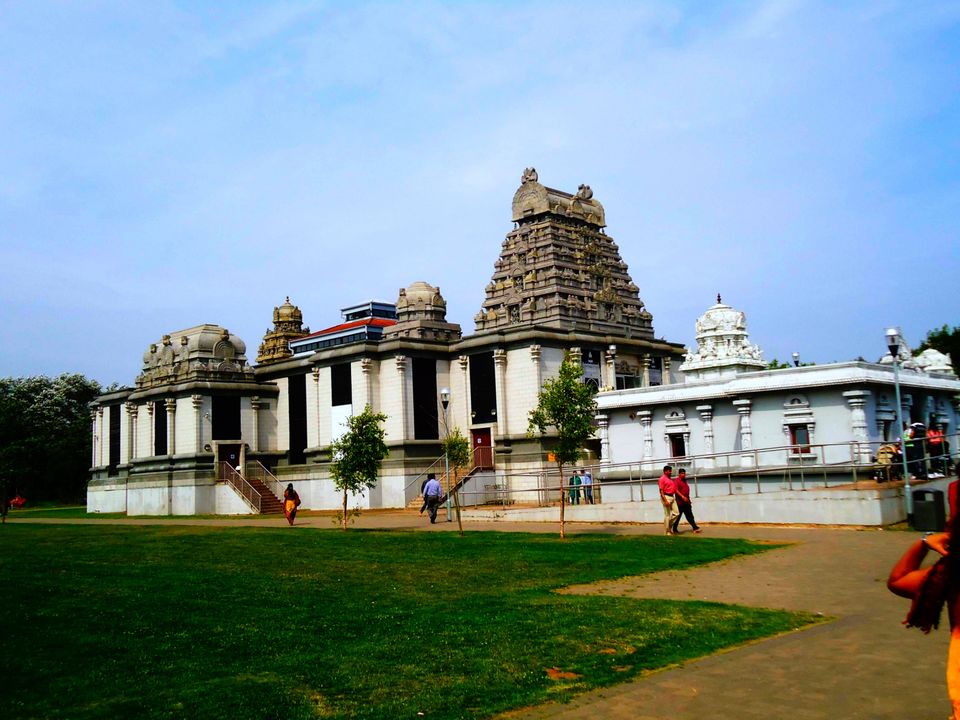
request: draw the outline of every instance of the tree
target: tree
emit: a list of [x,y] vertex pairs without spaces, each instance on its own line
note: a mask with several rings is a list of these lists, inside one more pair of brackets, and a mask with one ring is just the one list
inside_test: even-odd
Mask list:
[[945,323],[941,328],[929,331],[925,339],[914,352],[918,354],[924,350],[931,348],[948,355],[954,368],[960,370],[960,326],[949,327]]
[[79,374],[64,374],[54,378],[44,376],[0,379],[0,498],[20,494],[32,501],[41,500],[80,501],[87,486],[92,436],[89,405],[101,392],[100,384]]
[[348,429],[333,445],[333,463],[331,467],[331,474],[336,487],[343,492],[343,503],[341,521],[342,529],[347,530],[348,508],[348,493],[360,493],[365,488],[373,488],[377,482],[382,461],[388,454],[388,449],[384,441],[384,431],[380,424],[387,419],[383,413],[374,413],[368,404],[362,413],[350,417],[348,421]]
[[459,501],[459,488],[458,484],[459,478],[459,471],[470,463],[471,459],[470,443],[461,433],[458,427],[453,429],[441,443],[450,469],[453,473],[453,482],[450,486],[448,477],[448,489],[452,487],[457,520],[460,536],[463,537],[463,531]]
[[582,382],[583,371],[579,360],[568,354],[561,365],[558,377],[545,381],[538,397],[538,406],[529,413],[528,436],[538,434],[541,440],[547,436],[549,427],[554,427],[556,439],[553,452],[560,476],[560,537],[565,538],[565,497],[563,469],[564,465],[577,463],[580,459],[583,445],[593,433],[593,420],[596,413],[595,390],[591,384]]

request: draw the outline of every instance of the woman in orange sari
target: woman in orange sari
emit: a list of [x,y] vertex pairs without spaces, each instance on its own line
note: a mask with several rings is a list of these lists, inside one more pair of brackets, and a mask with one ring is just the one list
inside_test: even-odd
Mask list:
[[300,506],[301,502],[299,495],[294,489],[292,483],[289,483],[283,495],[283,503],[284,513],[291,527],[294,523],[297,512],[297,508]]
[[[943,606],[946,604],[951,633],[946,672],[947,687],[953,711],[952,716],[953,720],[960,720],[960,623],[960,551],[951,554],[951,537],[960,537],[960,519],[953,507],[947,533],[925,534],[921,540],[912,544],[891,571],[887,585],[893,593],[912,600],[911,607],[904,622],[907,627],[916,627],[927,633],[938,627]],[[934,564],[925,568],[920,567],[930,549],[939,556]]]

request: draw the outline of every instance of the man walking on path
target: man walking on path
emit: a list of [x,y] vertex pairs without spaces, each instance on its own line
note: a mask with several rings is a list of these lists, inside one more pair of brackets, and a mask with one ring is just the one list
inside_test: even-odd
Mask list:
[[679,516],[677,509],[675,494],[676,490],[676,484],[672,477],[672,467],[668,465],[663,467],[663,473],[658,482],[659,491],[664,510],[664,520],[665,534],[670,535],[675,534],[673,527],[675,522]]
[[686,469],[680,469],[675,484],[675,496],[678,510],[676,519],[672,527],[674,534],[678,534],[678,527],[682,516],[686,518],[687,522],[691,525],[694,533],[700,533],[701,531],[694,518],[692,511],[692,504],[689,485],[686,480]]
[[435,524],[436,521],[437,511],[442,493],[442,489],[440,483],[432,473],[428,479],[424,487],[424,496],[427,506],[431,524]]

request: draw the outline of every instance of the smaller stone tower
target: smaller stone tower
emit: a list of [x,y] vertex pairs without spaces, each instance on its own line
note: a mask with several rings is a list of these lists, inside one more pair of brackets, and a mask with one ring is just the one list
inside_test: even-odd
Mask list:
[[302,324],[303,319],[301,310],[290,302],[288,295],[284,304],[274,308],[273,314],[274,330],[267,329],[263,341],[258,350],[257,363],[263,365],[280,362],[293,356],[289,346],[289,342],[300,338],[310,333],[309,328],[304,328]]
[[396,324],[386,329],[384,335],[385,339],[393,339],[402,337],[447,342],[461,339],[461,328],[459,324],[449,323],[446,319],[446,302],[440,293],[439,287],[434,287],[423,281],[417,281],[405,289],[401,288],[396,305],[398,320]]

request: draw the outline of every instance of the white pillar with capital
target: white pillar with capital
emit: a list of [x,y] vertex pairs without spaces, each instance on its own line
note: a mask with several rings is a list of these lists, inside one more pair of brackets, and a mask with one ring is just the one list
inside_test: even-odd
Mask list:
[[252,437],[251,446],[252,452],[256,453],[260,451],[260,410],[263,405],[259,396],[251,396],[252,423]]
[[176,450],[176,446],[175,441],[176,437],[175,426],[177,401],[173,398],[168,398],[164,402],[167,415],[167,454],[171,456],[175,454]]
[[99,463],[98,462],[99,454],[98,450],[100,437],[100,430],[98,424],[98,418],[99,408],[90,409],[92,448],[91,467],[97,467]]
[[127,433],[127,447],[126,460],[129,464],[136,456],[136,426],[138,411],[138,407],[136,403],[128,401],[125,405],[127,413],[128,424]]
[[405,441],[407,438],[407,429],[408,425],[407,416],[407,396],[408,384],[406,381],[406,373],[408,362],[408,357],[398,354],[395,358],[396,368],[399,378],[399,393],[400,439]]
[[505,349],[497,348],[493,350],[495,370],[496,411],[497,417],[497,434],[502,436],[507,434],[507,399],[505,383],[506,381],[506,374],[507,354]]
[[754,466],[754,457],[752,451],[752,431],[750,417],[752,401],[748,399],[733,400],[733,404],[737,411],[740,417],[740,428],[741,448],[742,452],[741,459],[741,466],[750,467]]
[[617,349],[615,345],[610,345],[605,351],[605,376],[603,380],[603,386],[616,390],[616,369],[615,365]]
[[364,390],[364,403],[374,411],[373,376],[372,376],[374,364],[372,358],[363,358],[360,363],[362,381]]
[[[697,406],[696,408],[700,416],[703,426],[703,431],[704,453],[711,456],[714,452],[713,406],[708,404]],[[714,468],[714,457],[705,457],[700,462],[701,467],[706,468]]]
[[642,449],[641,456],[642,469],[652,469],[653,453],[652,411],[638,411],[637,416],[641,426]]
[[191,396],[191,403],[194,413],[195,435],[195,447],[194,452],[199,453],[203,452],[203,418],[202,413],[203,399],[202,395],[196,394]]
[[[463,422],[462,427],[468,428],[472,425],[472,421],[470,413],[471,403],[471,397],[469,377],[469,358],[465,355],[460,355],[457,360],[461,370],[463,387],[462,400],[457,397],[455,407],[461,407]],[[456,426],[456,416],[453,421]]]
[[597,423],[601,450],[600,465],[609,465],[611,461],[610,456],[609,425],[609,417],[605,414],[598,414],[594,417]]
[[851,390],[843,393],[850,408],[850,419],[852,436],[854,443],[854,461],[863,464],[869,464],[871,460],[871,451],[867,429],[867,421],[864,406],[871,393],[869,390]]

